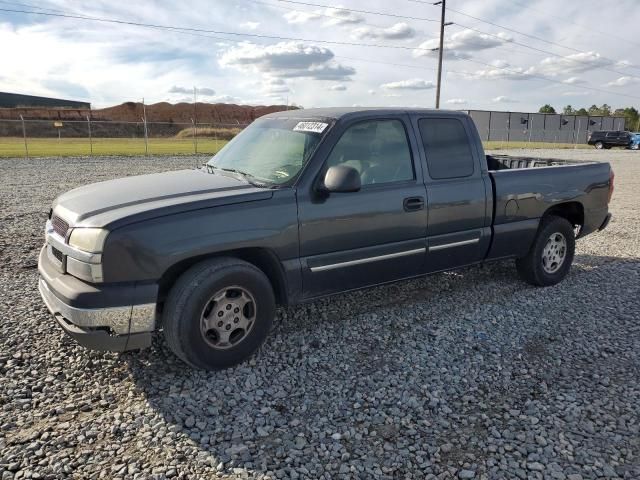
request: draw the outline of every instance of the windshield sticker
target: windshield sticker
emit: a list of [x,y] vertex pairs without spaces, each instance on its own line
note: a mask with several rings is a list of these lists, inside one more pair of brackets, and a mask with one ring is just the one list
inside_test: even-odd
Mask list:
[[293,131],[311,132],[316,133],[322,133],[328,125],[327,123],[317,122],[299,122],[293,129]]

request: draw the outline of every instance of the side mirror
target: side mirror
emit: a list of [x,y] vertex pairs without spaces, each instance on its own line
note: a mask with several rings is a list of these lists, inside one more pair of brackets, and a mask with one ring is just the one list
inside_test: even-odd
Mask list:
[[330,167],[325,174],[324,183],[324,189],[329,192],[343,193],[352,192],[358,192],[361,188],[361,180],[359,172],[355,168],[342,165]]

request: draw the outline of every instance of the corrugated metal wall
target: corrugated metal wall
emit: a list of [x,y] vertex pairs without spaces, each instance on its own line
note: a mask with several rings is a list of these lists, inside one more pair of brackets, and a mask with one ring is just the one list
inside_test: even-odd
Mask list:
[[586,116],[534,113],[469,110],[469,114],[473,120],[483,141],[523,141],[557,143],[586,143],[588,132],[599,130],[624,130],[625,117]]

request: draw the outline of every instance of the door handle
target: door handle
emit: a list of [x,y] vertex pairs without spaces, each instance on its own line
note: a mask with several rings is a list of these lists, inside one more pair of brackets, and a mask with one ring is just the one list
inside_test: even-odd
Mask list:
[[405,211],[414,211],[423,210],[425,203],[423,197],[411,197],[405,198],[403,202],[403,206]]

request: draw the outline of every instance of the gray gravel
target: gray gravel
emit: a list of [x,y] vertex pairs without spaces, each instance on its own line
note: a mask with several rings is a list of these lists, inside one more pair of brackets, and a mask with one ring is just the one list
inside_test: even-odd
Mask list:
[[137,354],[106,354],[82,350],[55,328],[37,293],[36,255],[43,240],[43,226],[51,200],[66,189],[96,180],[195,165],[195,158],[0,159],[0,442],[0,480],[26,478],[290,478],[551,479],[640,478],[640,154],[632,151],[535,151],[539,155],[611,160],[617,175],[610,229],[580,241],[574,267],[567,281],[548,289],[533,288],[520,281],[509,261],[345,295],[281,311],[274,332],[254,360],[227,371],[211,373],[190,370],[174,358],[159,337],[151,349]]

